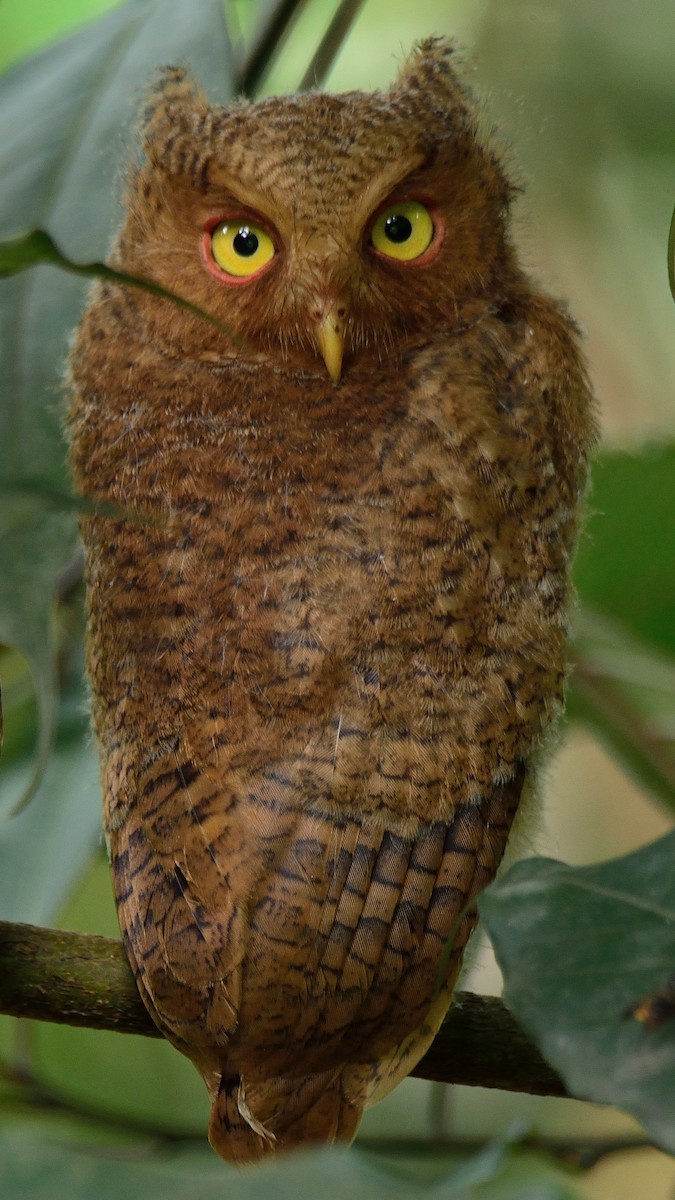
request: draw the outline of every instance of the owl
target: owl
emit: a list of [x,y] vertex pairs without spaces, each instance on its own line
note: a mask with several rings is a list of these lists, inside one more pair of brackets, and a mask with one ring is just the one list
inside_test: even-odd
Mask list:
[[574,324],[522,273],[509,234],[510,185],[496,151],[479,137],[471,100],[452,65],[452,44],[433,38],[418,44],[390,92],[294,95],[213,108],[181,69],[166,69],[148,95],[112,265],[172,290],[217,320],[209,322],[160,295],[98,283],[73,343],[67,425],[75,484],[90,503],[82,522],[88,589],[88,669],[103,782],[105,827],[124,942],[141,996],[160,1031],[199,1068],[211,1097],[211,1145],[227,1160],[241,1164],[301,1145],[352,1140],[364,1108],[384,1096],[423,1056],[443,1020],[476,914],[475,899],[500,864],[511,825],[563,697],[571,554],[596,424]]

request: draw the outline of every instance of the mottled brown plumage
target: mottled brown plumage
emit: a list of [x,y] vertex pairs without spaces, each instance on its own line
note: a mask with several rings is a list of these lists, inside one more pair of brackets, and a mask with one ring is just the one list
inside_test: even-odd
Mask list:
[[[478,140],[470,104],[451,67],[447,43],[423,42],[389,93],[294,96],[212,110],[179,70],[168,70],[151,94],[144,117],[143,160],[132,176],[114,264],[168,286],[228,324],[232,336],[160,298],[102,283],[95,291],[75,342],[69,427],[76,484],[91,499],[121,506],[127,514],[88,516],[83,522],[89,593],[89,668],[105,795],[105,818],[122,929],[141,994],[161,1030],[201,1070],[212,1097],[211,1144],[238,1163],[298,1144],[352,1138],[363,1108],[388,1091],[422,1056],[443,1018],[475,915],[473,901],[499,864],[525,778],[562,703],[570,560],[594,423],[572,323],[521,273],[508,237],[509,186],[497,157]],[[218,261],[215,233],[227,217],[237,223],[236,270],[267,244],[270,261],[242,280]],[[408,251],[405,201],[417,201],[432,218],[429,247],[406,262],[390,255]]]

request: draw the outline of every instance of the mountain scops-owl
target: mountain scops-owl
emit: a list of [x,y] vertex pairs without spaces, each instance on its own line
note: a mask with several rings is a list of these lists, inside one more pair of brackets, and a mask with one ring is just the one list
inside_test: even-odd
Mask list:
[[228,1160],[243,1162],[300,1144],[352,1139],[364,1108],[388,1092],[421,1058],[442,1022],[475,917],[475,899],[500,864],[514,813],[563,696],[570,561],[595,421],[573,323],[521,272],[509,236],[510,187],[496,152],[479,139],[470,99],[451,65],[452,46],[432,38],[417,46],[390,92],[295,95],[213,109],[180,69],[164,70],[142,113],[142,159],[133,169],[111,265],[171,289],[218,320],[216,325],[160,296],[102,281],[94,290],[72,351],[69,434],[76,487],[101,508],[84,516],[89,612],[88,664],[105,799],[105,824],[125,945],[143,999],[159,1030],[199,1068],[211,1096],[211,1145]]

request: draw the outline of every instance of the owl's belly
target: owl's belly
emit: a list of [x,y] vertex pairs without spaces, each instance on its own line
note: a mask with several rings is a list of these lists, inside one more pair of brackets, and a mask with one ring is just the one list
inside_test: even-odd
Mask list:
[[[436,1028],[426,1018],[437,1000],[437,1025],[476,914],[466,906],[497,870],[522,784],[522,768],[538,719],[529,702],[531,683],[506,639],[489,656],[484,653],[498,601],[485,596],[486,546],[446,545],[432,558],[423,556],[424,540],[399,538],[400,514],[390,514],[360,531],[351,521],[349,546],[336,544],[319,521],[303,555],[292,541],[260,557],[225,552],[211,536],[200,547],[167,547],[164,531],[157,533],[157,577],[140,580],[129,570],[130,592],[146,616],[142,630],[127,620],[130,645],[99,723],[112,732],[108,762],[108,823],[121,923],[142,992],[161,1029],[203,1069],[249,1082],[292,1073],[300,1055],[304,1072],[332,1072],[338,1063],[388,1061],[392,1079],[416,1062]],[[143,729],[129,720],[146,697],[151,699]],[[451,575],[456,606],[450,617],[445,597]],[[120,796],[120,763],[129,777]],[[387,1088],[381,1078],[363,1088]]]
[[[212,458],[185,475],[185,493],[164,518],[145,523],[90,522],[90,673],[106,783],[106,817],[122,927],[141,990],[160,1027],[208,1073],[254,1081],[294,1072],[333,1073],[341,1061],[373,1063],[391,1080],[416,1062],[440,1020],[474,915],[466,906],[497,870],[522,784],[524,766],[561,691],[563,631],[555,582],[564,564],[547,530],[536,547],[516,504],[507,512],[501,484],[478,505],[469,466],[432,440],[426,426],[419,436],[419,464],[370,440],[333,479],[304,482],[310,459],[288,487],[252,477],[223,503]],[[386,1089],[386,1081],[370,1079],[364,1093]]]
[[[300,1053],[304,1071],[329,1072],[346,1059],[364,1062],[401,1054],[392,1074],[410,1067],[435,1031],[425,1021],[435,999],[448,995],[475,915],[465,908],[498,866],[522,783],[522,767],[537,720],[528,709],[529,683],[506,638],[497,652],[483,653],[498,600],[485,596],[486,546],[446,543],[426,557],[424,536],[401,536],[402,515],[381,505],[376,520],[352,519],[342,539],[327,529],[329,513],[321,513],[302,553],[293,538],[257,557],[207,534],[199,545],[160,529],[143,530],[143,573],[136,568],[135,531],[123,526],[115,555],[98,556],[98,570],[115,573],[117,615],[100,628],[93,622],[92,668],[99,735],[106,759],[107,821],[122,926],[139,985],[160,1027],[204,1070],[253,1080],[291,1072]],[[448,613],[449,578],[456,609]],[[406,1046],[416,1029],[422,1041]]]
[[276,496],[275,504],[248,496],[204,522],[180,517],[167,527],[119,525],[119,536],[95,556],[97,575],[91,594],[104,600],[106,608],[92,606],[90,666],[98,737],[111,762],[109,777],[130,776],[127,795],[168,745],[227,791],[235,785],[261,800],[275,778],[287,779],[296,802],[328,813],[340,810],[378,815],[400,831],[413,830],[418,820],[448,820],[458,804],[483,798],[524,760],[547,718],[541,699],[552,709],[562,691],[564,630],[548,593],[539,585],[504,513],[469,533],[442,488],[428,486],[424,504],[371,479],[365,494],[348,500],[318,491]]

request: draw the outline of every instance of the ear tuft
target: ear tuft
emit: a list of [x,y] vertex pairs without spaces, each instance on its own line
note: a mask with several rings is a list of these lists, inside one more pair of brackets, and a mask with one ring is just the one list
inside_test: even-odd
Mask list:
[[395,93],[408,95],[412,100],[415,96],[423,98],[432,109],[442,109],[461,121],[472,123],[472,106],[469,93],[459,79],[449,60],[457,53],[456,43],[443,37],[429,37],[417,43],[400,72],[394,88]]
[[140,131],[143,148],[148,158],[153,161],[161,160],[165,167],[170,166],[171,152],[174,145],[197,131],[202,125],[209,108],[207,100],[183,67],[169,67],[163,69],[156,82],[150,87],[142,114]]

